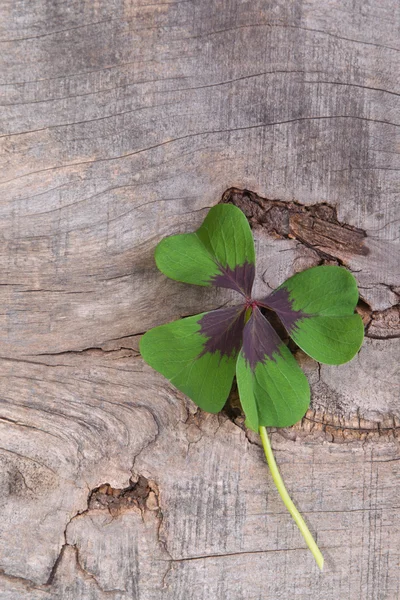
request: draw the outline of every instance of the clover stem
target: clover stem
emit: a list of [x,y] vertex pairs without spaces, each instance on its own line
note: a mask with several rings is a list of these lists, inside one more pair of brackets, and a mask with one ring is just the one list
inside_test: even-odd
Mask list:
[[250,306],[246,308],[245,316],[244,319],[244,323],[246,324],[250,318],[252,313],[252,307]]
[[272,477],[279,493],[286,507],[296,523],[315,559],[320,570],[323,571],[324,559],[304,520],[291,499],[287,491],[277,466],[272,450],[266,428],[264,426],[260,426],[259,431],[263,446],[266,459],[271,472]]

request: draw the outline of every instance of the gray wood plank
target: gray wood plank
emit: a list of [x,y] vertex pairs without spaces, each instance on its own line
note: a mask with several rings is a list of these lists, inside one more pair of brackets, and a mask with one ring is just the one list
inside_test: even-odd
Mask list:
[[[0,138],[0,353],[1,503],[0,542],[0,598],[7,600],[102,600],[305,599],[395,600],[400,596],[399,557],[399,290],[399,41],[400,5],[393,0],[348,2],[190,1],[149,3],[138,0],[81,1],[33,0],[28,4],[5,0],[1,3]],[[356,360],[338,368],[320,366],[297,352],[312,386],[312,408],[298,426],[272,434],[272,442],[286,483],[326,555],[326,568],[321,575],[272,485],[257,437],[243,430],[243,419],[235,410],[216,416],[205,415],[143,362],[138,354],[139,335],[154,325],[230,302],[229,292],[199,289],[166,280],[155,268],[152,249],[164,235],[193,230],[225,193],[224,199],[241,203],[254,230],[258,254],[256,289],[260,294],[300,269],[328,260],[344,263],[358,278],[368,337]],[[235,196],[230,188],[255,192]]]

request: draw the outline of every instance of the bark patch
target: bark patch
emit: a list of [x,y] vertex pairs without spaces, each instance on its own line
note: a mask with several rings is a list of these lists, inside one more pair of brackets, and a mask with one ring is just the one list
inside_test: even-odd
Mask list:
[[108,510],[114,517],[122,512],[134,508],[138,508],[142,513],[146,510],[158,510],[159,506],[158,499],[158,490],[156,484],[140,475],[136,481],[131,481],[129,486],[121,489],[117,488],[113,488],[110,484],[106,483],[92,490],[88,500],[88,509],[101,510]]
[[254,230],[262,230],[269,234],[278,238],[294,239],[311,248],[324,260],[330,261],[334,260],[342,264],[348,257],[356,255],[368,255],[369,250],[365,243],[367,236],[364,230],[343,223],[338,220],[336,208],[324,202],[312,205],[303,205],[293,201],[285,202],[280,200],[264,198],[251,191],[234,188],[230,188],[223,195],[221,202],[233,204],[240,208],[245,214]]

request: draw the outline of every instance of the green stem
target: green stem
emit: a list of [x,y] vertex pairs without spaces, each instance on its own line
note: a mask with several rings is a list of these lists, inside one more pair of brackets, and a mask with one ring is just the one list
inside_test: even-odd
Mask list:
[[304,520],[291,499],[287,491],[277,466],[272,450],[266,428],[264,426],[260,426],[259,431],[263,446],[266,458],[268,464],[274,481],[278,491],[284,503],[297,525],[313,555],[321,572],[323,569],[324,559]]

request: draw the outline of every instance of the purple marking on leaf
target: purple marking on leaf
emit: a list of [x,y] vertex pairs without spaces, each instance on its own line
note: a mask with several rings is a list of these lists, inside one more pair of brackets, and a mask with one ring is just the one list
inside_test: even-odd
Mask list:
[[292,310],[293,302],[290,298],[289,292],[284,286],[274,291],[270,296],[258,301],[258,304],[262,306],[270,309],[276,312],[289,334],[291,334],[296,329],[299,320],[309,316],[301,311]]
[[243,265],[238,265],[233,269],[226,267],[219,266],[222,272],[211,279],[210,283],[214,286],[233,289],[247,297],[251,296],[251,293],[255,275],[255,265],[246,261]]
[[199,333],[207,337],[201,356],[208,352],[213,353],[219,351],[221,355],[230,357],[237,355],[241,347],[243,334],[245,311],[245,306],[236,306],[224,309],[220,309],[207,313],[200,319],[199,323],[201,327]]
[[249,320],[245,326],[243,334],[243,353],[245,360],[249,363],[250,367],[253,371],[259,362],[264,362],[266,358],[274,361],[274,354],[279,353],[279,348],[284,344],[272,326],[262,314],[259,308],[255,307]]

